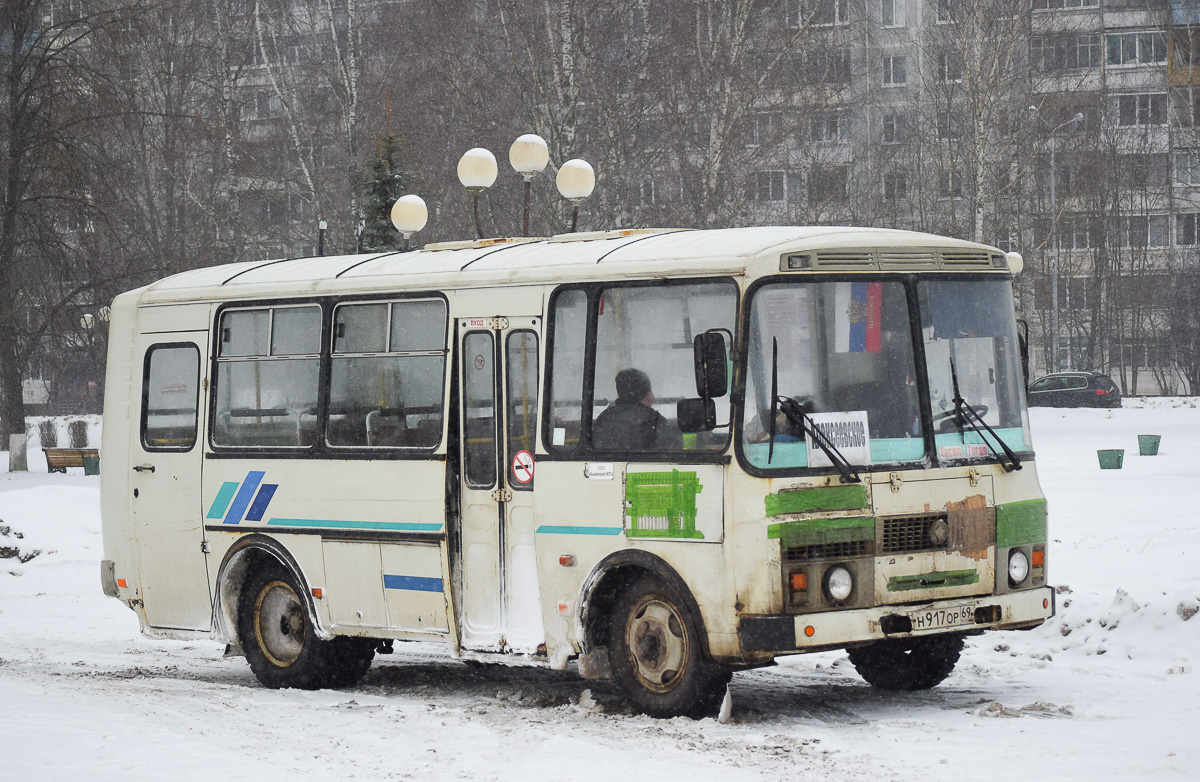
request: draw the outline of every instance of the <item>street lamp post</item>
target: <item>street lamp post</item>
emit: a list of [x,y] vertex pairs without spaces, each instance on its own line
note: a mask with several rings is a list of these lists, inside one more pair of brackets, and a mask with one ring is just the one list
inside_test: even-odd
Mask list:
[[1056,133],[1064,127],[1075,124],[1084,119],[1083,113],[1076,113],[1074,117],[1056,126],[1052,126],[1041,114],[1036,106],[1030,106],[1029,111],[1035,117],[1049,130],[1050,172],[1051,230],[1050,234],[1051,248],[1051,297],[1052,301],[1051,324],[1051,372],[1058,371],[1058,331],[1059,313],[1058,290],[1058,272],[1059,250],[1057,232],[1056,173]]

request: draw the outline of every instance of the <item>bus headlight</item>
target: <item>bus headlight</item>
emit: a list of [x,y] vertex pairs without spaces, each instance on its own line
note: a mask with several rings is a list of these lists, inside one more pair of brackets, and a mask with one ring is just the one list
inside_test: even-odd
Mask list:
[[1008,571],[1010,583],[1015,586],[1021,583],[1027,578],[1030,569],[1028,557],[1021,549],[1015,549],[1010,554],[1008,566]]
[[853,578],[849,570],[841,566],[835,566],[827,571],[824,584],[826,595],[832,602],[841,602],[849,598],[853,590]]

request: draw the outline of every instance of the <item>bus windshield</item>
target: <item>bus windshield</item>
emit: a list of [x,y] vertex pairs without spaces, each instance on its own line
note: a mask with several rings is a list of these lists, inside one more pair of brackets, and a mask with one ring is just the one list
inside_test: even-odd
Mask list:
[[971,407],[1014,452],[1030,450],[1027,414],[1022,391],[1018,341],[1015,327],[1011,280],[944,280],[920,281],[918,288],[935,443],[940,461],[991,457],[999,445],[984,427],[982,433],[971,426],[956,399]]
[[771,437],[772,385],[778,397],[794,399],[833,440],[836,447],[850,463],[863,465],[918,461],[926,455],[921,430],[910,316],[904,285],[898,281],[857,281],[849,282],[785,282],[766,285],[756,291],[750,304],[745,418],[741,447],[749,464],[760,469],[788,469],[829,466],[832,462],[820,448],[812,448],[794,422],[777,413]]

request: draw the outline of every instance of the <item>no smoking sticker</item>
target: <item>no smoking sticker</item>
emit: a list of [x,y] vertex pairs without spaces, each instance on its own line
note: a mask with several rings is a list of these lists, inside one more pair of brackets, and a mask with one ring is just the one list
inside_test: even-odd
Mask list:
[[524,485],[528,484],[533,480],[534,474],[534,460],[532,455],[526,450],[522,450],[514,454],[512,462],[513,479],[518,483]]

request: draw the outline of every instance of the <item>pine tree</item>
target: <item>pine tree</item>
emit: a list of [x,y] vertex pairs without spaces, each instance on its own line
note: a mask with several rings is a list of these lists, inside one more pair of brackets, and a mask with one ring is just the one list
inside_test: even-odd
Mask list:
[[411,172],[401,168],[399,161],[400,137],[389,133],[379,137],[377,144],[377,155],[371,162],[364,176],[363,213],[364,225],[360,241],[360,249],[365,252],[398,250],[402,244],[402,238],[391,223],[390,212],[395,200],[411,189],[414,177]]

